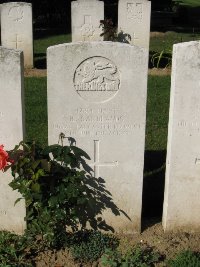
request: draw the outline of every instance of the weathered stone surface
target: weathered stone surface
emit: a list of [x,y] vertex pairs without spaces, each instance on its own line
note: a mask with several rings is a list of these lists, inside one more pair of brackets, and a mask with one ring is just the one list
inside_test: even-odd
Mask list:
[[91,159],[88,163],[94,170],[94,176],[105,179],[107,188],[112,194],[115,204],[127,214],[130,220],[124,215],[116,216],[111,212],[107,211],[105,215],[106,221],[119,232],[129,232],[140,231],[142,198],[145,128],[148,52],[144,49],[126,44],[106,42],[79,43],[65,44],[51,47],[47,49],[48,72],[48,110],[49,144],[57,143],[59,134],[63,132],[66,136],[70,136],[76,139],[77,146],[81,147],[90,155]]
[[25,67],[29,68],[33,67],[33,41],[32,18],[32,6],[30,3],[16,2],[6,3],[2,4],[1,11],[1,36],[2,46],[15,49],[23,50],[24,54],[24,63]]
[[165,192],[163,218],[163,226],[165,231],[174,231],[182,229],[187,230],[191,230],[200,229],[200,154],[200,70],[200,42],[189,42],[180,44],[174,45],[171,89],[170,110],[169,116],[168,137],[166,171]]
[[[151,2],[146,0],[119,0],[118,9],[118,32],[120,35],[122,40],[125,38],[130,44],[135,45],[149,49],[150,27]],[[130,40],[124,35],[128,34],[131,36],[131,40]]]
[[[23,118],[23,79],[22,73],[23,57],[22,52],[15,50],[7,49],[0,46],[0,93],[1,97],[0,114],[0,145],[3,144],[5,149],[8,150],[13,149],[15,145],[19,143],[23,138],[23,125],[24,127]],[[23,200],[14,205],[16,199],[20,197],[20,195],[11,189],[8,184],[12,180],[12,176],[9,170],[4,173],[0,170],[0,230],[4,230],[13,231],[17,233],[22,233],[26,225],[24,221],[25,213],[25,206]]]
[[1,8],[2,4],[0,4],[0,46],[1,44]]
[[72,42],[81,41],[102,41],[103,39],[104,38],[99,35],[102,33],[102,28],[100,28],[100,20],[104,20],[104,2],[96,0],[80,0],[76,1],[72,1],[71,4],[72,29]]

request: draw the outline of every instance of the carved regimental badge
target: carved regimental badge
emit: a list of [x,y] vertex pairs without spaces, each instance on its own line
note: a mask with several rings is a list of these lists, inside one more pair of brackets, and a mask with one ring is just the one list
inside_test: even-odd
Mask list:
[[16,6],[18,5],[14,6],[9,9],[8,16],[14,21],[18,22],[22,20],[23,20],[24,14],[24,12],[21,6]]
[[119,90],[120,84],[120,77],[119,72],[116,66],[113,62],[106,58],[102,57],[96,57],[92,57],[85,60],[78,66],[75,72],[74,77],[74,85],[77,92],[83,99],[92,102],[96,103],[105,102],[111,99],[116,95]]

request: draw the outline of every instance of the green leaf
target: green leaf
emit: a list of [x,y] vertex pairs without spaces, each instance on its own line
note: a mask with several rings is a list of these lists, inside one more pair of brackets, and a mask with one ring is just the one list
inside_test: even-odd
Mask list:
[[22,199],[24,198],[19,198],[14,202],[14,206]]
[[58,145],[59,144],[56,144],[48,146],[47,147],[43,149],[43,154],[45,155],[49,155],[51,152],[52,154],[57,152],[57,154],[59,150],[59,153],[62,149],[62,146]]
[[33,162],[32,166],[31,166],[33,170],[35,170],[41,162],[41,160],[37,160]]
[[33,192],[38,193],[40,192],[40,185],[41,184],[36,183],[32,184],[31,188]]
[[89,160],[91,159],[87,153],[81,149],[75,146],[71,146],[72,151],[74,152],[74,153],[76,157],[77,155],[81,157],[82,156]]

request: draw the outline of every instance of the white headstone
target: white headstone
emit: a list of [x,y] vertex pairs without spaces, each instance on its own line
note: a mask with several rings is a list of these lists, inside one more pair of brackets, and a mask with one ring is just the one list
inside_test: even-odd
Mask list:
[[172,74],[170,107],[168,133],[167,157],[166,166],[166,173],[163,221],[164,230],[168,231],[185,230],[191,230],[200,229],[200,42],[188,42],[174,45],[173,52],[173,59]]
[[107,188],[112,194],[114,203],[128,215],[130,220],[125,215],[116,216],[111,212],[106,212],[105,217],[107,222],[119,232],[127,232],[140,231],[142,198],[143,176],[143,166],[145,131],[146,98],[147,84],[147,67],[148,57],[146,49],[119,43],[107,42],[83,42],[81,43],[64,44],[48,48],[47,52],[48,70],[48,118],[49,144],[57,143],[59,134],[63,132],[66,136],[70,136],[76,139],[77,145],[87,152],[92,159],[87,163],[94,168],[94,176],[105,179]]
[[102,41],[103,39],[104,38],[99,35],[102,33],[102,29],[100,26],[100,20],[104,20],[104,2],[96,0],[80,0],[76,1],[72,1],[71,4],[72,27],[72,42],[81,41]]
[[2,4],[0,4],[0,46],[1,44],[1,8]]
[[[23,140],[23,125],[23,80],[22,76],[23,64],[23,56],[22,52],[15,50],[11,50],[6,48],[0,47],[0,94],[1,98],[0,113],[0,145],[2,144],[5,146],[4,149],[9,150],[13,149],[19,142]],[[0,230],[4,230],[13,231],[17,233],[23,233],[26,225],[24,220],[25,214],[25,205],[23,201],[21,201],[14,205],[15,201],[21,196],[17,192],[12,190],[8,184],[12,180],[12,176],[10,171],[4,172],[0,171]]]
[[150,27],[151,4],[151,2],[146,0],[145,0],[119,0],[118,9],[118,33],[122,33],[122,35],[127,34],[131,35],[131,41],[130,39],[126,38],[130,44],[135,45],[149,49]]
[[33,41],[32,18],[32,6],[30,3],[16,2],[6,3],[2,4],[1,11],[1,36],[2,46],[15,49],[23,50],[24,54],[24,64],[27,69],[33,67]]

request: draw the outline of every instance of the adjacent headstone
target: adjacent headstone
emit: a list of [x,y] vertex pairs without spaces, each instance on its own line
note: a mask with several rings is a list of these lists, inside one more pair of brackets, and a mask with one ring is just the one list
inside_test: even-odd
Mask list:
[[104,20],[104,2],[96,0],[79,0],[77,1],[72,1],[71,4],[72,27],[72,42],[81,41],[102,41],[104,37],[100,36],[102,32],[102,28],[100,26],[100,20]]
[[87,163],[94,168],[94,176],[103,178],[106,182],[107,189],[112,193],[113,199],[115,204],[126,213],[128,217],[123,214],[116,216],[111,212],[106,212],[105,216],[106,220],[116,231],[129,233],[136,231],[140,231],[142,198],[145,127],[146,100],[147,84],[147,70],[148,54],[146,49],[119,43],[105,42],[82,42],[61,45],[50,47],[47,51],[48,73],[48,118],[49,144],[53,144],[57,143],[59,134],[62,132],[67,136],[75,138],[77,145],[87,152],[92,160]]
[[167,153],[165,190],[163,220],[164,231],[189,230],[200,229],[200,42],[188,42],[174,45],[173,52],[172,80],[171,85],[170,111],[169,115],[168,138]]
[[1,36],[2,46],[15,49],[23,50],[24,54],[24,64],[27,69],[33,67],[33,41],[32,18],[32,6],[30,3],[16,2],[6,3],[2,4],[1,11]]
[[[135,45],[149,49],[150,27],[151,4],[151,2],[146,0],[119,0],[118,9],[118,33],[126,39],[130,44]],[[129,34],[131,38],[131,39],[125,36]]]
[[2,4],[0,4],[0,46],[1,44],[1,8]]
[[[22,52],[15,50],[11,50],[6,48],[0,47],[0,96],[1,101],[0,114],[0,145],[2,144],[5,146],[4,149],[9,150],[13,149],[19,142],[23,140],[23,125],[24,127],[23,118],[23,76],[22,72],[23,58]],[[13,231],[17,233],[23,233],[26,226],[24,219],[25,215],[25,205],[23,201],[21,201],[14,205],[15,201],[21,196],[15,191],[12,191],[8,184],[12,181],[12,176],[10,171],[4,172],[0,171],[0,230],[4,230]]]

